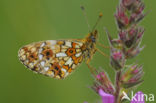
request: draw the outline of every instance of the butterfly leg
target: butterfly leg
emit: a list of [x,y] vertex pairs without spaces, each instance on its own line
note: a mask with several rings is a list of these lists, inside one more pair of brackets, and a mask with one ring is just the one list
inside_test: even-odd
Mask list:
[[98,42],[97,41],[97,45],[98,45],[105,49],[110,49],[111,47],[110,46],[106,46]]
[[97,51],[104,56],[108,58],[110,57],[99,49],[97,48],[96,48]]
[[92,66],[88,63],[90,63],[90,59],[88,59],[86,63],[88,67],[90,70],[90,72],[94,75],[92,76],[96,76],[96,74],[97,70]]

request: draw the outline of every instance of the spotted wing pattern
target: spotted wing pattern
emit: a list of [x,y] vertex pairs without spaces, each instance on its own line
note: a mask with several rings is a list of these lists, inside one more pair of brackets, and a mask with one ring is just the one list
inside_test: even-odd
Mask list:
[[30,44],[25,46],[20,49],[18,55],[20,60],[25,66],[31,70],[41,74],[55,78],[62,79],[69,75],[82,61],[84,56],[83,57],[84,44],[82,41],[74,40],[46,40],[48,41],[44,41]]

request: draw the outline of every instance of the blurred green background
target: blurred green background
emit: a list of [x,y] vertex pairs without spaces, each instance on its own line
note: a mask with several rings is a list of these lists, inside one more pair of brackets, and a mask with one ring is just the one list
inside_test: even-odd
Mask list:
[[[71,75],[64,80],[58,80],[46,77],[32,72],[27,69],[22,65],[18,59],[17,54],[20,47],[29,43],[44,40],[62,39],[75,38],[83,38],[88,32],[88,28],[85,19],[79,5],[84,5],[87,13],[90,25],[93,26],[95,23],[100,12],[104,14],[102,19],[97,28],[100,34],[100,42],[108,46],[108,42],[103,27],[107,27],[107,28],[114,37],[116,37],[117,31],[114,19],[114,13],[118,3],[118,0],[0,0],[0,45],[1,43],[0,52],[0,62],[1,66],[0,73],[0,103],[82,103],[87,100],[90,103],[94,103],[100,100],[100,97],[89,88],[90,85],[92,85],[93,81],[91,74],[84,63]],[[145,0],[146,7],[146,11],[151,11],[149,15],[145,18],[141,24],[145,27],[146,31],[143,40],[142,45],[146,44],[146,47],[134,61],[144,65],[145,76],[144,77],[145,82],[137,89],[142,91],[147,94],[152,93],[156,95],[155,81],[156,77],[156,53],[156,34],[155,36],[156,31],[155,27],[156,23],[156,0]],[[110,76],[113,81],[114,79],[114,74],[113,70],[109,67],[109,59],[102,56],[98,53],[96,53],[91,63],[93,65],[97,67],[101,66],[107,71]],[[109,50],[104,50],[108,55]]]

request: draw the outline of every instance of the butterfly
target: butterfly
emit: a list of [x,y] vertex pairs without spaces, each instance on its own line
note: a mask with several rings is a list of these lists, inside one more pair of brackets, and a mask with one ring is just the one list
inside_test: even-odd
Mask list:
[[[89,63],[96,51],[97,50],[96,45],[97,40],[98,36],[98,31],[96,30],[92,30],[85,38],[81,39],[53,40],[47,40],[33,43],[26,45],[21,48],[20,49],[18,53],[19,60],[28,68],[31,70],[36,72],[53,78],[62,79],[66,77],[73,72],[78,65],[82,63],[82,61],[86,61],[86,63],[89,67]],[[101,15],[98,17],[101,18]]]

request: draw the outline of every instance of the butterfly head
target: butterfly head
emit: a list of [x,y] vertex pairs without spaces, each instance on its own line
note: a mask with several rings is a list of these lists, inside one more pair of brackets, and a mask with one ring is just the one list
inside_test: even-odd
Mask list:
[[94,30],[94,31],[88,34],[86,38],[86,41],[89,43],[96,43],[98,37],[98,33],[97,30]]
[[98,35],[97,30],[94,30],[94,31],[90,33],[89,40],[90,38],[91,42],[95,43],[98,37]]

